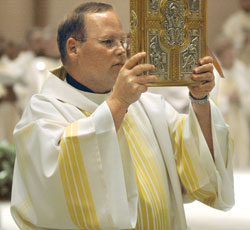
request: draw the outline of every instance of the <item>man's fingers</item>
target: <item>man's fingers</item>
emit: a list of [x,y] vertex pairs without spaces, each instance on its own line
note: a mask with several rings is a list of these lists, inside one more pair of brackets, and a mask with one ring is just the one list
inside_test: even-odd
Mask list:
[[199,82],[202,82],[209,81],[209,82],[214,80],[214,75],[212,73],[208,72],[200,74],[197,74],[199,75],[194,74],[191,76],[192,80]]
[[128,69],[131,69],[135,67],[142,59],[146,57],[146,53],[144,52],[140,52],[142,53],[138,53],[130,58],[125,64],[124,67]]
[[208,94],[214,87],[215,85],[214,81],[210,81],[212,82],[203,82],[201,83],[197,86],[190,86],[191,89],[197,92],[204,92]]
[[210,56],[206,56],[202,58],[201,58],[199,62],[201,66],[202,65],[203,65],[211,63],[212,64],[213,62],[213,58]]
[[213,72],[214,67],[213,64],[209,63],[204,65],[203,65],[195,68],[194,71],[195,74],[203,73],[208,72]]
[[149,71],[151,71],[155,69],[154,65],[148,64],[141,64],[137,65],[131,70],[133,75],[135,75],[139,76],[144,74]]
[[190,91],[194,97],[201,98],[209,94],[215,85],[213,70],[213,58],[209,56],[207,56],[199,60],[199,62],[200,66],[196,67],[192,76],[192,80],[194,80],[199,85],[193,86],[189,86]]
[[145,76],[141,76],[137,77],[136,82],[138,83],[136,84],[145,85],[149,83],[153,83],[157,81],[158,79],[158,77],[154,75],[143,75]]

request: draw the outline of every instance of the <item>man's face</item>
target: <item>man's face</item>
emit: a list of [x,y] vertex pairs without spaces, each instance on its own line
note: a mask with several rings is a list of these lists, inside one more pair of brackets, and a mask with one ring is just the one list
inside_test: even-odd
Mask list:
[[80,44],[78,61],[78,65],[81,71],[79,75],[81,79],[76,79],[88,87],[96,92],[101,93],[112,89],[121,68],[124,65],[126,57],[126,51],[123,47],[120,41],[124,38],[125,34],[122,28],[119,20],[115,13],[111,11],[99,13],[88,13],[85,18],[86,41]]

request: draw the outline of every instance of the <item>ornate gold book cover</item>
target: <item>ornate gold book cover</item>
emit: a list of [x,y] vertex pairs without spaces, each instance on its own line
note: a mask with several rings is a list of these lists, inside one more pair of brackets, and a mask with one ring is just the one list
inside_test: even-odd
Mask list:
[[150,73],[153,74],[158,75],[159,79],[157,83],[149,85],[152,86],[180,86],[192,84],[194,82],[190,79],[194,67],[197,66],[200,58],[206,56],[207,48],[207,13],[207,0],[130,0],[130,51],[132,55],[142,51],[148,52],[145,62],[153,64],[156,66],[156,70]]

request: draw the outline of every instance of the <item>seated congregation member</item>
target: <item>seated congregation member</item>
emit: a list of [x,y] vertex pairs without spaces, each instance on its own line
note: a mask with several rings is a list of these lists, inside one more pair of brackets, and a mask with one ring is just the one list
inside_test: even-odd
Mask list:
[[212,57],[202,58],[192,77],[200,86],[189,87],[192,104],[188,115],[178,114],[161,96],[148,93],[146,84],[158,81],[156,76],[143,74],[156,68],[150,64],[138,64],[146,55],[143,51],[126,60],[126,52],[124,44],[124,33],[119,19],[110,5],[92,2],[80,5],[60,24],[58,31],[58,43],[63,66],[51,73],[40,94],[33,96],[14,132],[17,152],[11,206],[11,212],[18,226],[22,229],[35,229],[39,230],[52,229],[108,229],[167,230],[187,230],[183,204],[185,201],[198,200],[212,207],[223,210],[229,210],[234,204],[234,199],[231,142],[227,126],[218,110],[208,96],[214,85]]

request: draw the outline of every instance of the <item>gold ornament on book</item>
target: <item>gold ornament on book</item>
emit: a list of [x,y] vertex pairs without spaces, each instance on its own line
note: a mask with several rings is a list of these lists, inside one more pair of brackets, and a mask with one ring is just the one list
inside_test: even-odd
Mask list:
[[195,84],[190,78],[194,68],[199,65],[199,58],[206,56],[207,50],[207,17],[206,13],[207,9],[207,0],[130,0],[130,53],[133,55],[144,50],[147,54],[145,62],[155,65],[156,70],[151,72],[159,77],[158,82],[148,86],[181,86]]

